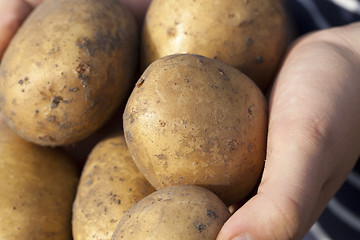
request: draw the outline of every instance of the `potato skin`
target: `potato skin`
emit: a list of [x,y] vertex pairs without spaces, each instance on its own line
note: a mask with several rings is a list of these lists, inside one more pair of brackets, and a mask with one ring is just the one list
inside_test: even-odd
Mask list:
[[236,69],[220,61],[190,54],[176,54],[158,59],[147,68],[136,85],[126,105],[123,118],[124,131],[126,140],[134,160],[140,170],[153,186],[158,189],[171,185],[192,184],[203,186],[208,188],[214,192],[227,204],[233,204],[247,196],[254,187],[261,174],[265,157],[267,126],[267,105],[264,97],[259,88],[246,76]]
[[178,240],[182,239],[191,240],[207,240],[216,239],[218,233],[225,222],[231,215],[224,203],[212,192],[204,188],[197,186],[186,185],[182,186],[172,186],[155,192],[146,197],[134,205],[122,219],[116,228],[111,240],[129,239],[134,240],[160,240],[165,239]]
[[124,214],[128,210],[138,201],[155,191],[155,190],[139,171],[133,161],[129,152],[123,134],[118,134],[102,141],[95,146],[90,155],[83,169],[75,200],[73,207],[73,220],[72,220],[74,240],[91,240],[110,239],[116,226]]
[[3,58],[0,69],[0,108],[3,112],[8,123],[16,132],[24,138],[37,144],[54,146],[74,143],[88,136],[100,127],[114,112],[129,93],[136,62],[138,29],[133,16],[116,0],[48,0],[35,9],[19,30],[11,42]]
[[66,156],[57,150],[38,146],[34,144],[27,142],[15,134],[5,123],[0,121],[0,221],[0,239],[13,240],[71,240],[71,211],[78,181],[78,170],[73,162]]
[[274,77],[284,52],[287,46],[288,30],[286,15],[281,0],[213,0],[210,5],[209,0],[153,0],[150,5],[144,23],[142,38],[142,60],[145,67],[158,58],[175,53],[184,53],[199,54],[207,57],[221,60],[241,70],[257,83],[260,88],[265,91]]

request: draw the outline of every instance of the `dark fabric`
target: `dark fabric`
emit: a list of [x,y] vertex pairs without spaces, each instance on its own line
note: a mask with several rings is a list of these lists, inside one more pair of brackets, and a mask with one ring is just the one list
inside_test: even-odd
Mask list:
[[[321,14],[323,19],[331,26],[339,26],[351,23],[356,21],[360,21],[360,15],[357,13],[353,13],[346,10],[338,6],[334,3],[328,0],[286,0],[290,2],[288,2],[289,10],[295,21],[299,34],[303,34],[311,31],[319,29],[319,27],[314,20],[311,14],[302,2],[311,2],[316,7],[317,11]],[[350,1],[348,0],[342,0],[345,1]]]

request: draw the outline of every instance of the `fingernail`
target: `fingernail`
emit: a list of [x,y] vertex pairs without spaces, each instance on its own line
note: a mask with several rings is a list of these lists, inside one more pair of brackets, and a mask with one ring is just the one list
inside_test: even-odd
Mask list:
[[253,240],[253,239],[250,235],[244,234],[246,235],[237,236],[231,239],[234,240]]

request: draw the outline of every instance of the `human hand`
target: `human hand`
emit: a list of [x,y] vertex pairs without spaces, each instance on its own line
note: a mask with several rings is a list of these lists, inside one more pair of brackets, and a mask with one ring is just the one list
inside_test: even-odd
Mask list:
[[30,2],[23,0],[0,0],[0,61],[3,54],[11,39],[23,21],[26,17],[31,11],[33,7]]
[[218,236],[218,240],[228,240],[240,235],[246,237],[234,239],[301,239],[320,215],[331,198],[340,187],[355,164],[360,152],[360,100],[359,96],[360,86],[358,79],[360,72],[358,65],[360,54],[360,45],[357,40],[360,36],[360,23],[328,30],[306,36],[297,42],[289,53],[279,74],[272,91],[269,106],[269,123],[267,156],[263,176],[257,194],[235,212],[231,218],[226,222]]

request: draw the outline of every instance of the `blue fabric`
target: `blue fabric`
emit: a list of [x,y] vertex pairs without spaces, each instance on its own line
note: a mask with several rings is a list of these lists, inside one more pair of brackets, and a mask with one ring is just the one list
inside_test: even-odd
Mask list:
[[[343,8],[338,6],[334,3],[328,0],[291,0],[288,2],[289,6],[289,10],[294,19],[300,35],[311,31],[319,29],[319,27],[314,20],[311,14],[305,6],[307,6],[306,2],[311,2],[327,23],[331,26],[339,26],[351,23],[356,21],[360,21],[360,15],[356,13],[352,13],[348,11]],[[345,1],[350,1],[348,0],[342,0]]]

